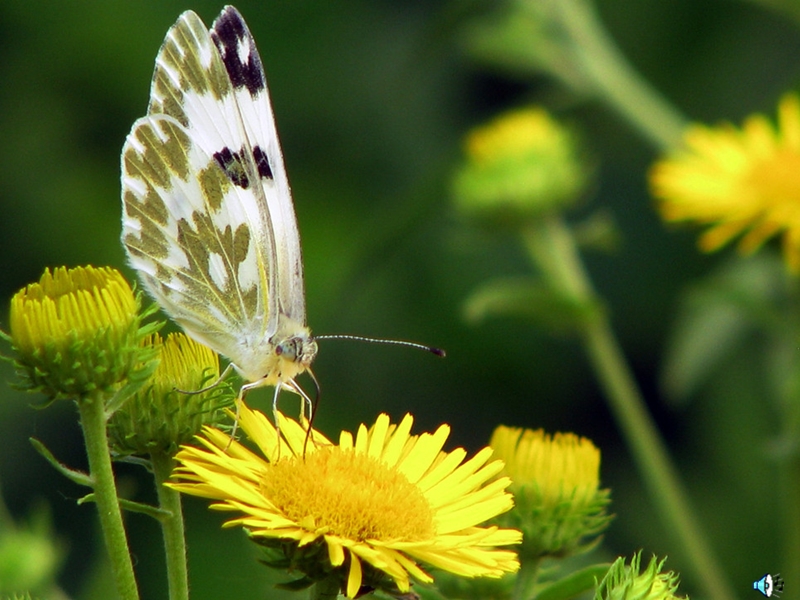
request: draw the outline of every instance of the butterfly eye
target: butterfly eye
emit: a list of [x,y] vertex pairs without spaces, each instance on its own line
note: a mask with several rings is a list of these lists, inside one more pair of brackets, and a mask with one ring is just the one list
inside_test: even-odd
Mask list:
[[297,338],[290,338],[290,339],[282,342],[276,346],[275,351],[276,354],[292,361],[296,359],[298,352],[298,342]]

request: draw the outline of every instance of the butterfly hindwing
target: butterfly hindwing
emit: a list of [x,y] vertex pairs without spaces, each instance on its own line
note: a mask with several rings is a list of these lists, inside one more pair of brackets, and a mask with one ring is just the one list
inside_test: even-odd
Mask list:
[[259,312],[259,298],[254,293],[257,286],[242,287],[248,262],[246,254],[255,251],[247,223],[228,214],[214,221],[211,206],[220,205],[227,182],[212,164],[208,174],[196,177],[191,174],[195,163],[200,162],[196,148],[185,141],[185,130],[175,120],[160,114],[138,120],[129,138],[123,156],[126,179],[124,238],[132,264],[138,270],[148,288],[168,313],[193,332],[201,333],[203,338],[228,334],[235,337],[240,326]]

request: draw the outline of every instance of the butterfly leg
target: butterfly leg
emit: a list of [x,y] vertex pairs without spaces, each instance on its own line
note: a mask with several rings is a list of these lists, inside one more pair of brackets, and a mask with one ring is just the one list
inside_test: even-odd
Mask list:
[[273,403],[272,407],[273,411],[273,418],[276,430],[277,438],[278,449],[277,454],[278,460],[280,460],[281,440],[280,429],[280,424],[278,406],[278,399],[280,390],[282,386],[280,383],[275,386],[275,390],[273,398]]
[[[193,395],[203,393],[209,391],[219,385],[230,373],[233,369],[233,364],[229,363],[223,371],[215,381],[209,385],[197,390],[190,391],[186,390],[181,390],[177,388],[174,388],[177,392],[189,395]],[[241,392],[240,395],[241,398]],[[237,409],[238,412],[238,406]]]
[[[301,421],[306,420],[310,421],[313,413],[314,406],[313,402],[303,389],[303,388],[298,385],[295,380],[290,380],[283,384],[289,389],[301,397],[302,401],[300,417]],[[306,415],[306,409],[308,412]]]
[[[301,409],[300,422],[305,421],[309,426],[308,430],[310,433],[310,420],[305,420],[305,410],[308,409],[310,418],[313,404],[310,398],[300,386],[293,379],[276,385],[273,400],[273,417],[280,442],[280,426],[278,404],[279,391],[284,387],[300,396],[302,400]],[[280,455],[280,446],[279,448],[279,457]]]
[[265,380],[264,379],[245,384],[241,386],[240,390],[235,402],[235,410],[234,423],[230,438],[228,445],[229,447],[237,432],[240,412],[240,408],[247,393],[252,389],[265,385]]
[[304,401],[304,408],[308,410],[308,417],[306,418],[305,410],[300,411],[301,424],[307,426],[303,453],[304,457],[305,455],[309,440],[312,434],[313,420],[316,410],[316,406],[319,400],[319,384],[311,369],[306,369],[313,379],[317,391],[316,398],[316,402],[312,400],[302,387],[297,384],[294,380],[288,381],[285,385],[300,396]]

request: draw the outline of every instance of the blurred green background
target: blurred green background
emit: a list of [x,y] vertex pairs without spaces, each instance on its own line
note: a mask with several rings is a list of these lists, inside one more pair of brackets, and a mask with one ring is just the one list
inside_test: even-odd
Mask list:
[[[776,419],[746,375],[725,394],[703,394],[690,403],[670,404],[659,389],[659,373],[667,335],[683,291],[723,259],[698,255],[691,231],[669,231],[657,220],[646,187],[646,170],[657,154],[606,106],[574,96],[547,77],[516,77],[475,61],[464,48],[464,25],[474,16],[471,2],[346,0],[335,2],[274,0],[236,3],[255,36],[266,70],[303,242],[310,327],[317,333],[350,333],[418,341],[447,349],[446,360],[409,350],[338,341],[323,342],[314,369],[324,391],[316,425],[331,435],[387,411],[394,419],[413,412],[418,433],[446,421],[454,427],[450,446],[482,447],[497,424],[572,431],[591,438],[603,453],[602,484],[612,489],[613,522],[601,552],[630,555],[639,548],[668,558],[667,567],[681,572],[683,558],[656,517],[579,346],[571,338],[554,338],[523,320],[491,320],[473,327],[462,319],[462,302],[480,282],[497,275],[526,273],[530,267],[515,239],[492,236],[460,220],[451,207],[448,185],[460,158],[463,133],[508,107],[541,101],[577,128],[598,170],[596,196],[577,211],[579,217],[603,206],[616,220],[624,238],[616,253],[587,257],[594,282],[606,300],[623,346],[736,591],[752,595],[752,580],[780,570],[771,465],[763,451]],[[0,327],[7,328],[8,298],[49,266],[108,265],[126,269],[120,242],[119,153],[131,123],[145,112],[154,59],[164,35],[181,11],[192,8],[210,25],[222,6],[213,2],[2,1],[0,5]],[[756,4],[731,0],[599,0],[600,17],[634,66],[692,120],[737,122],[753,110],[773,114],[778,95],[794,86],[800,73],[800,29],[790,17]],[[0,386],[0,485],[11,514],[22,520],[38,502],[48,504],[66,556],[59,582],[71,596],[89,598],[87,580],[99,556],[95,508],[74,503],[84,492],[57,474],[33,449],[26,438],[38,437],[65,463],[83,469],[85,461],[75,408],[64,402],[41,411],[30,408],[40,400]],[[194,598],[272,598],[265,572],[240,530],[220,531],[221,515],[208,512],[205,501],[187,499],[191,583]],[[143,598],[166,598],[159,530],[146,516],[127,516]],[[153,499],[151,480],[143,471],[122,465],[120,481],[137,500]],[[680,590],[692,594],[697,583],[686,576]],[[10,382],[12,370],[2,362],[0,376]],[[800,582],[787,582],[787,596],[795,594]],[[287,395],[282,408],[294,410]]]

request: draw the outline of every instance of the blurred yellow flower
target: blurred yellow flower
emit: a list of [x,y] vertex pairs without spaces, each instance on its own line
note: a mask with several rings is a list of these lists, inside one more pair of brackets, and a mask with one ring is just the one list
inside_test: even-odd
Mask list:
[[279,547],[288,563],[305,574],[309,582],[336,577],[348,597],[355,597],[362,587],[408,592],[411,576],[422,583],[433,580],[416,561],[466,577],[499,577],[519,568],[516,552],[496,548],[521,542],[520,531],[478,525],[512,508],[512,496],[505,491],[509,478],[496,478],[503,466],[500,461],[489,461],[492,451],[487,447],[465,463],[465,450],[441,451],[450,431],[445,424],[432,434],[409,435],[413,419],[408,415],[396,426],[383,414],[370,429],[362,424],[355,438],[348,432],[341,432],[338,446],[312,430],[309,441],[302,425],[279,414],[280,435],[268,417],[241,405],[239,426],[258,447],[261,457],[230,438],[229,434],[206,426],[204,438],[198,438],[205,448],[184,447],[177,455],[178,464],[170,486],[182,492],[214,499],[213,509],[245,513],[227,522],[226,526],[243,525],[252,539],[272,548]]
[[453,190],[457,206],[463,213],[477,218],[481,221],[518,227],[537,217],[556,209],[568,206],[580,196],[587,182],[588,172],[581,159],[575,136],[542,108],[524,108],[504,113],[487,124],[473,129],[465,139],[466,160],[454,178]]
[[764,115],[751,115],[740,129],[728,124],[711,127],[693,124],[685,133],[685,148],[673,156],[657,162],[649,174],[653,194],[658,200],[663,219],[670,222],[689,221],[711,226],[699,239],[701,249],[708,252],[717,250],[740,234],[739,250],[745,254],[753,252],[772,236],[783,234],[782,242],[785,259],[790,269],[796,273],[800,272],[800,102],[796,94],[786,94],[779,103],[777,125],[773,125]]

